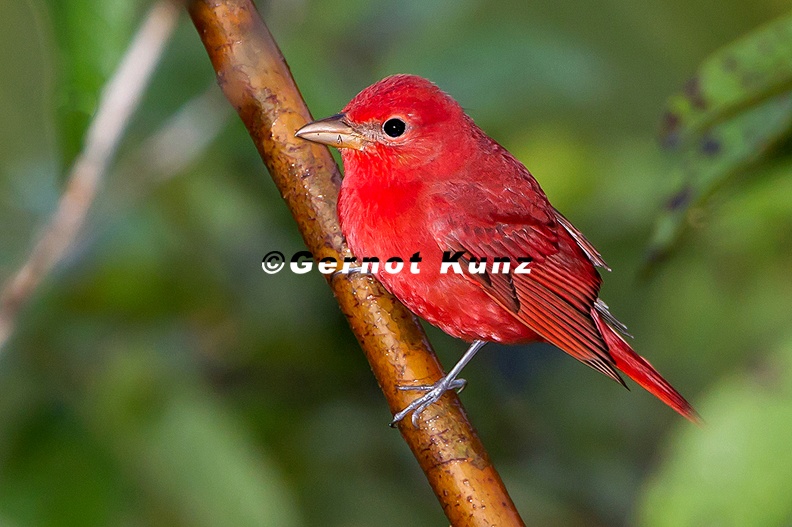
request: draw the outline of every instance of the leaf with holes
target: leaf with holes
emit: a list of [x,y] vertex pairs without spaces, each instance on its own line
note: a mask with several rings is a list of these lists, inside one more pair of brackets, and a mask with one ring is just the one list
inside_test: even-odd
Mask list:
[[647,257],[649,265],[669,253],[687,224],[691,211],[705,202],[719,186],[736,173],[755,165],[767,157],[775,145],[788,136],[792,127],[792,14],[782,17],[718,51],[708,58],[681,92],[670,99],[661,134],[665,146],[680,151],[680,167],[682,184],[669,200],[657,220]]

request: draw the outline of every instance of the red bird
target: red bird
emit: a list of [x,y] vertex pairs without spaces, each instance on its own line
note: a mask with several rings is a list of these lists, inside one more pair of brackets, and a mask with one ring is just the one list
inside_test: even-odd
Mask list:
[[[551,204],[530,172],[509,152],[479,129],[456,101],[425,78],[395,74],[363,90],[339,114],[305,125],[296,136],[340,148],[345,172],[338,205],[339,221],[350,248],[357,257],[377,257],[382,262],[398,256],[406,263],[415,252],[421,255],[419,274],[410,273],[407,266],[400,273],[386,273],[382,265],[376,275],[383,285],[412,311],[453,336],[473,343],[448,375],[432,386],[408,387],[428,392],[393,417],[394,424],[413,411],[412,422],[417,425],[419,414],[447,390],[462,388],[466,382],[456,376],[486,342],[515,343],[548,342],[624,385],[618,369],[689,420],[698,419],[693,408],[647,361],[634,352],[622,336],[626,328],[609,313],[607,305],[598,298],[601,279],[595,267],[608,268],[594,246]],[[494,258],[509,258],[509,273],[493,272]],[[460,266],[448,266],[441,272],[444,254],[446,261],[455,260]]]

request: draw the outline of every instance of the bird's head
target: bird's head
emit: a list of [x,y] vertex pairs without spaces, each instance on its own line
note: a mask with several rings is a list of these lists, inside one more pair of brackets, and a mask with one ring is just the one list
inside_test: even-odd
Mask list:
[[459,148],[466,138],[470,137],[465,127],[472,124],[458,103],[428,80],[414,75],[395,75],[386,78],[368,87],[355,96],[339,114],[307,124],[295,133],[300,138],[340,148],[344,162],[365,160],[386,161],[389,165],[402,164],[413,167],[424,166],[443,154],[448,159],[449,150],[464,150]]

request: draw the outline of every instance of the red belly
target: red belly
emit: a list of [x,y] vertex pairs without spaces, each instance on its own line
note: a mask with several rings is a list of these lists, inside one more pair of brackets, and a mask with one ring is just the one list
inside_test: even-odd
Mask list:
[[[387,190],[388,201],[381,199],[382,188],[378,186],[354,187],[346,180],[340,198],[338,211],[345,237],[359,263],[363,257],[377,257],[380,261],[380,268],[376,275],[386,288],[413,312],[452,336],[469,341],[480,340],[513,343],[540,340],[539,336],[485,293],[479,285],[462,275],[452,273],[440,274],[443,251],[427,228],[431,220],[422,213],[425,209],[414,204],[415,196],[419,194],[420,185]],[[385,271],[383,263],[394,256],[404,260],[404,268],[398,273],[390,274]],[[415,252],[420,252],[419,274],[411,274],[409,260]]]
[[444,274],[440,274],[442,253],[436,248],[425,248],[421,253],[422,260],[418,266],[420,273],[414,274],[410,273],[408,259],[412,253],[398,253],[380,257],[382,262],[393,256],[404,258],[405,265],[401,272],[392,274],[385,271],[382,265],[376,275],[383,285],[413,312],[452,336],[469,341],[480,340],[513,343],[540,340],[537,334],[521,322],[510,312],[496,302],[475,282],[450,270]]

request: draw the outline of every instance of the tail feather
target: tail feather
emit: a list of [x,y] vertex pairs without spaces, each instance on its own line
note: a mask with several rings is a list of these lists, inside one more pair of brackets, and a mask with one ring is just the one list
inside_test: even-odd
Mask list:
[[693,407],[655,370],[649,362],[635,352],[623,338],[608,324],[602,318],[598,310],[592,309],[592,316],[608,347],[609,353],[613,359],[616,367],[627,375],[645,389],[690,421],[696,423],[700,423],[700,417]]

